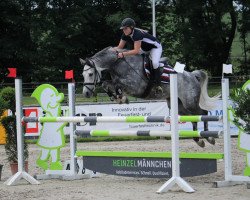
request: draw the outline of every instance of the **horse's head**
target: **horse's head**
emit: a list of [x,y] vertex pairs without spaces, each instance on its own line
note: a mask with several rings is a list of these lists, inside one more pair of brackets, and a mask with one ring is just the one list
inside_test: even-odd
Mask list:
[[84,66],[83,69],[83,73],[82,73],[84,80],[83,89],[83,93],[84,97],[91,98],[89,97],[93,96],[96,86],[100,81],[101,77],[101,73],[99,73],[96,67],[94,62],[90,59],[85,59],[87,60],[80,59],[81,64]]
[[117,59],[117,57],[116,52],[109,47],[107,47],[90,58],[84,60],[80,59],[81,64],[84,66],[82,75],[83,75],[84,80],[83,89],[83,95],[88,98],[92,96],[93,96],[93,94],[97,84],[100,83],[101,78],[103,70],[109,71],[112,66]]

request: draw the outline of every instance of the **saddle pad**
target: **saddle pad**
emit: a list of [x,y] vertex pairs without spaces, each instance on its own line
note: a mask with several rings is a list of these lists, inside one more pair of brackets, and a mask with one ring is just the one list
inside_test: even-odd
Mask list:
[[[162,72],[161,77],[161,82],[164,83],[169,83],[170,81],[170,76],[169,74],[173,72],[175,72],[175,70],[171,67],[168,65],[163,65],[165,66],[160,66]],[[145,65],[144,68],[148,78],[150,79],[151,73],[150,67],[147,65]]]
[[169,83],[170,81],[170,73],[171,73],[176,71],[171,67],[167,65],[168,66],[164,66],[163,68],[163,71],[161,75],[161,82],[164,83]]

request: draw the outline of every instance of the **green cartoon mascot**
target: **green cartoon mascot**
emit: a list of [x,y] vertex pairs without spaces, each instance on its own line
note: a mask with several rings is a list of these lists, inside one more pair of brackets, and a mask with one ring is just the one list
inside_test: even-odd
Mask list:
[[[52,170],[62,170],[63,166],[60,160],[60,149],[65,146],[65,135],[63,130],[67,123],[50,123],[52,122],[46,123],[46,122],[42,124],[42,128],[40,134],[37,144],[41,149],[39,157],[36,162],[38,166],[45,170],[49,169]],[[36,98],[42,109],[46,117],[57,117],[61,115],[61,102],[63,101],[64,97],[63,93],[59,93],[55,87],[51,85],[47,84],[43,84],[38,87],[34,91],[31,96]],[[50,168],[49,165],[49,160],[50,162]]]

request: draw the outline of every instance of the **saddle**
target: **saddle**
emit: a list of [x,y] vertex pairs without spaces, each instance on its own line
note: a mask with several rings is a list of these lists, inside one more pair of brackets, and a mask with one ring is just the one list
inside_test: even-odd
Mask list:
[[[142,54],[143,58],[143,64],[144,72],[149,81],[149,83],[143,94],[142,93],[141,98],[144,98],[148,96],[152,89],[153,83],[154,82],[153,78],[154,72],[152,62],[148,54]],[[165,84],[169,84],[170,80],[170,73],[176,72],[175,71],[168,63],[165,57],[160,60],[161,81],[161,83]],[[122,88],[119,87],[121,86],[115,86],[114,91],[109,88],[103,88],[108,95],[110,97],[111,101],[116,100],[122,100],[123,94]],[[110,72],[103,70],[101,76],[101,81],[106,80],[112,80],[110,74]],[[128,99],[127,99],[123,102],[128,103]]]
[[[159,65],[161,72],[161,82],[166,84],[170,82],[170,73],[175,72],[175,71],[168,63],[166,58],[161,58],[160,63],[160,67]],[[148,79],[152,81],[153,79],[153,67],[152,62],[149,56],[150,55],[143,54],[143,58],[144,60],[143,65],[145,72],[146,75]]]

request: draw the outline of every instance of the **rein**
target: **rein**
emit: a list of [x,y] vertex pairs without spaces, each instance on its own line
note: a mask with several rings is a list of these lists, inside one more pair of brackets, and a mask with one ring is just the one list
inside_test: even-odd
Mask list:
[[[123,59],[128,66],[132,69],[133,69],[134,72],[146,83],[147,83],[147,80],[144,79],[133,67],[129,64],[124,56],[123,54],[123,58],[120,59]],[[116,53],[118,56],[119,53],[116,49]],[[119,59],[119,58],[118,57],[118,59]]]
[[133,70],[146,84],[148,81],[144,79],[146,78],[144,78],[131,66],[127,61],[125,57],[122,58],[128,66],[132,69],[133,69]]

